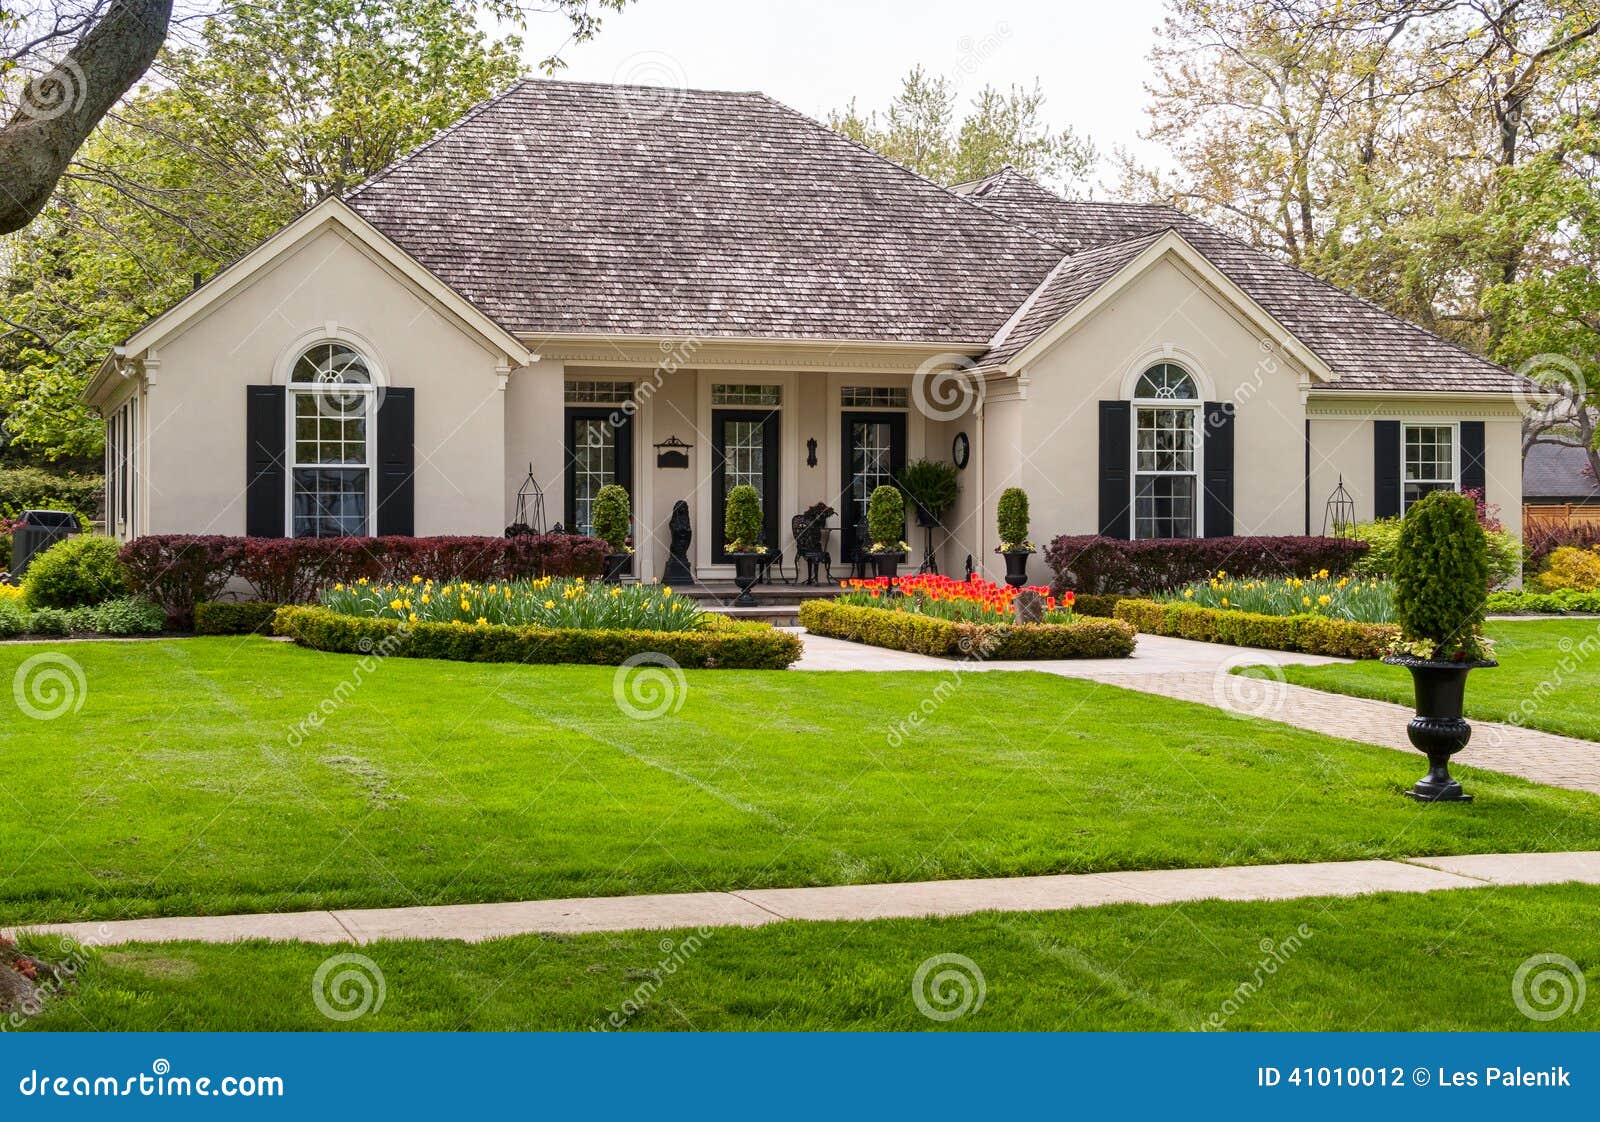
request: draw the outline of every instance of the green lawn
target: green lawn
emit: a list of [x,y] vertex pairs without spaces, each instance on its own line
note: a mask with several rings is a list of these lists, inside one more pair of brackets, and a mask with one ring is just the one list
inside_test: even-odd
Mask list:
[[[1600,741],[1600,619],[1497,621],[1487,625],[1487,634],[1496,641],[1497,668],[1474,671],[1468,679],[1467,715],[1478,720],[1521,723],[1527,727]],[[1411,677],[1407,671],[1375,661],[1352,664],[1283,667],[1288,681],[1330,691],[1408,704],[1413,700]]]
[[[586,935],[572,938],[517,937],[477,945],[443,942],[382,943],[359,949],[383,976],[383,1006],[351,1022],[330,1022],[313,1003],[313,978],[326,959],[351,948],[289,944],[149,945],[106,951],[87,965],[82,983],[31,1024],[46,1030],[580,1030],[612,1024],[635,1030],[923,1029],[1185,1030],[1218,1023],[1230,1030],[1600,1030],[1600,929],[1592,922],[1600,895],[1595,887],[1554,886],[1254,903],[1205,903],[910,921],[779,925],[757,929]],[[1538,954],[1558,954],[1587,966],[1589,998],[1580,1008],[1548,1023],[1526,1019],[1512,1000],[1513,979],[1522,963]],[[963,954],[983,976],[983,1004],[954,1020],[939,1023],[922,1016],[912,998],[913,979],[921,963],[940,954]],[[946,991],[951,1012],[963,998],[953,984]]]
[[[0,923],[125,916],[370,906],[1471,852],[1600,849],[1600,798],[1462,768],[1478,800],[1466,806],[1421,806],[1399,796],[1417,777],[1419,758],[1122,690],[1040,674],[923,674],[690,671],[681,711],[654,721],[629,719],[614,700],[612,668],[507,666],[392,659],[363,676],[356,656],[322,654],[259,638],[0,646],[0,682],[12,679],[28,657],[54,649],[77,660],[86,686],[80,710],[47,722],[11,715],[0,731]],[[913,712],[927,713],[919,730],[890,735]]]

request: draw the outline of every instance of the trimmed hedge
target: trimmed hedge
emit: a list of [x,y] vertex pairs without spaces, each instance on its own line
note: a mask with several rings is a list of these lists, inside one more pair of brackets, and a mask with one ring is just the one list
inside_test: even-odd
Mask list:
[[1140,599],[1123,599],[1116,606],[1116,618],[1132,625],[1140,632],[1221,644],[1361,659],[1379,658],[1399,631],[1397,625],[1361,623],[1308,614],[1277,616],[1211,608],[1179,602],[1162,602]]
[[194,630],[197,635],[226,635],[271,634],[275,613],[282,605],[260,601],[239,602],[208,602],[197,604],[194,611]]
[[730,669],[785,669],[800,657],[802,646],[797,636],[762,623],[711,618],[701,630],[679,632],[630,630],[544,629],[433,623],[402,625],[399,621],[349,616],[319,607],[285,605],[274,616],[274,631],[310,648],[326,651],[462,661],[537,664],[569,663],[616,666],[639,654],[659,654],[683,668]]
[[1489,593],[1485,609],[1491,614],[1562,614],[1567,613],[1600,614],[1600,591],[1585,592],[1568,589],[1554,592],[1509,591]]
[[1077,614],[1087,616],[1105,618],[1114,618],[1116,605],[1123,597],[1118,594],[1075,593],[1072,609]]
[[1309,577],[1324,569],[1336,577],[1349,573],[1368,549],[1367,543],[1347,538],[1285,536],[1221,537],[1216,538],[1125,540],[1092,535],[1066,535],[1055,538],[1046,549],[1045,558],[1056,574],[1051,590],[1058,596],[1071,589],[1081,594],[1140,593],[1175,588],[1214,576],[1220,570],[1241,578],[1294,576]]
[[1069,624],[1027,625],[960,623],[898,610],[841,604],[826,600],[808,600],[801,605],[799,621],[809,632],[886,648],[942,657],[969,656],[986,660],[1116,658],[1131,656],[1136,642],[1135,629],[1116,620],[1086,619]]

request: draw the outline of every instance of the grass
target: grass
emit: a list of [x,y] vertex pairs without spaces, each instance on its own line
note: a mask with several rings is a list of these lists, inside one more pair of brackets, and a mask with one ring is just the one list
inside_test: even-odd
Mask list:
[[[1600,692],[1600,620],[1492,621],[1485,630],[1496,643],[1497,668],[1475,671],[1470,675],[1466,696],[1466,715],[1477,720],[1520,723],[1527,727],[1590,740],[1600,740],[1600,707],[1594,703]],[[1340,693],[1408,704],[1414,699],[1411,678],[1408,671],[1373,660],[1358,663],[1317,666],[1285,666],[1283,670],[1289,682]]]
[[[318,967],[342,948],[282,943],[146,945],[103,951],[89,962],[78,985],[29,1025],[42,1030],[577,1030],[611,1026],[635,1030],[1189,1030],[1203,1025],[1231,1030],[1600,1030],[1600,931],[1592,921],[1600,889],[1569,885],[1249,903],[1208,902],[1152,907],[1129,905],[1053,913],[981,915],[954,919],[778,924],[766,928],[511,938],[475,945],[437,941],[381,943],[359,949],[384,977],[384,1004],[361,1018],[337,1024],[320,1014],[311,993]],[[1538,954],[1558,954],[1587,966],[1590,1000],[1556,1020],[1538,1023],[1520,1014],[1511,991],[1520,964]],[[941,1022],[924,1017],[911,997],[918,966],[939,954],[963,954],[983,976],[984,1002],[957,1019]],[[942,986],[950,1001],[935,1010],[959,1008],[961,989]]]
[[14,681],[29,657],[59,652],[82,669],[81,709],[46,722],[10,716],[0,732],[0,923],[435,903],[1455,853],[1600,848],[1600,798],[1462,768],[1478,800],[1470,805],[1425,808],[1399,796],[1417,778],[1418,758],[1098,684],[1044,675],[687,671],[678,711],[652,721],[626,715],[659,704],[645,675],[672,689],[672,676],[645,667],[625,682],[612,667],[529,667],[388,659],[318,653],[257,637],[0,646],[0,682]]

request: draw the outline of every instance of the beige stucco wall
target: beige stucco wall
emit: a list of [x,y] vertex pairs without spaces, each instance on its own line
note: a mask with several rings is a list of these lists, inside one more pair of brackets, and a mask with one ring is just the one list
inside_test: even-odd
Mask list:
[[309,342],[323,335],[357,342],[382,371],[386,384],[416,389],[415,521],[417,534],[487,534],[504,529],[504,398],[496,373],[497,356],[401,276],[336,228],[323,228],[160,346],[153,362],[147,362],[147,532],[245,533],[246,386],[272,383],[297,340]]

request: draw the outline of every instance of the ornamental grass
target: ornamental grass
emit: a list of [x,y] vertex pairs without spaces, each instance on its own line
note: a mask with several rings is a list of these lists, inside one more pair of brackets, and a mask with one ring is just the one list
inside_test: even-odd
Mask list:
[[337,584],[320,594],[321,605],[340,614],[413,623],[459,623],[478,626],[536,627],[553,629],[687,631],[701,629],[705,614],[691,601],[674,593],[672,588],[658,584],[605,584],[580,578],[542,578],[504,582],[437,581],[416,575],[403,582],[372,582],[362,579],[352,584]]
[[1245,579],[1230,578],[1225,570],[1219,570],[1212,578],[1154,595],[1152,599],[1163,602],[1179,601],[1209,608],[1231,609],[1254,614],[1284,616],[1312,614],[1340,620],[1367,623],[1389,623],[1395,620],[1392,580],[1351,576],[1332,578],[1325,568],[1311,578]]
[[1018,589],[989,581],[975,574],[966,581],[935,574],[891,578],[847,579],[840,584],[844,591],[836,601],[849,606],[884,608],[956,622],[1015,623],[1014,599],[1020,591],[1032,591],[1044,598],[1046,610],[1043,623],[1071,623],[1075,618],[1073,611],[1074,593],[1069,591],[1057,597],[1044,585]]

